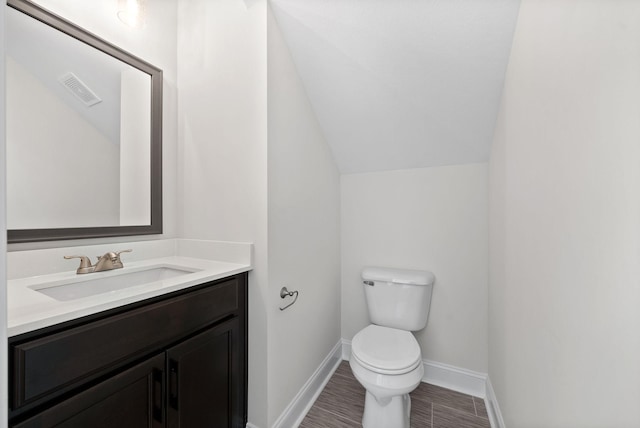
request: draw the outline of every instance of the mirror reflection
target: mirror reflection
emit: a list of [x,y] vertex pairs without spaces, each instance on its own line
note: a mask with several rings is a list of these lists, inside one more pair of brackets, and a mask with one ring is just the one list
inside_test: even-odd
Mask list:
[[[158,207],[158,201],[152,201],[152,195],[160,197],[158,190],[158,150],[161,136],[158,99],[153,105],[154,89],[158,98],[158,83],[149,72],[127,62],[127,54],[113,47],[118,55],[114,56],[94,47],[13,8],[6,7],[7,180],[7,225],[11,242],[11,230],[56,230],[54,239],[86,237],[79,228],[93,236],[110,236],[153,232],[136,227],[153,225],[152,206]],[[75,229],[81,236],[63,236],[62,229]],[[160,70],[151,69],[156,78],[161,78]]]

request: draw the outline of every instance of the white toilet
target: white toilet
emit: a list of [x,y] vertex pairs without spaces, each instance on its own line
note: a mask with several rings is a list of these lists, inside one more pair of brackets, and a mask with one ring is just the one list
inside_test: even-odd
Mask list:
[[419,385],[424,373],[420,348],[411,331],[420,330],[426,326],[435,276],[431,272],[369,267],[363,270],[362,275],[371,324],[360,331],[353,338],[350,365],[355,377],[366,389],[365,407],[362,422],[363,428],[410,428],[409,419],[411,407],[409,393]]

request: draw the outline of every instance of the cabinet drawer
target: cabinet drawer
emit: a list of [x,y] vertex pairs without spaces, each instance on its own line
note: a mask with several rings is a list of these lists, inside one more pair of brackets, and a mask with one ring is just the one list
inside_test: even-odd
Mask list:
[[67,428],[90,427],[113,428],[129,427],[146,428],[164,428],[164,413],[163,404],[165,355],[160,354],[141,363],[109,379],[51,407],[21,423],[11,425],[12,428],[39,428],[46,427]]
[[42,338],[13,345],[11,350],[13,359],[12,382],[12,408],[16,409],[54,392],[58,393],[81,384],[134,359],[159,349],[184,336],[239,310],[239,279],[235,277],[218,284],[123,313],[62,331]]

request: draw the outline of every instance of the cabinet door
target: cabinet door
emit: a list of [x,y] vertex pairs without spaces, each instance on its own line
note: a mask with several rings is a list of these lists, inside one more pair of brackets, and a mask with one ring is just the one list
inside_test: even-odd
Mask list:
[[160,354],[88,389],[20,423],[11,425],[15,428],[47,428],[51,427],[62,428],[110,428],[139,427],[160,428],[164,426],[164,380],[165,354]]
[[243,364],[239,357],[239,350],[241,335],[239,319],[234,318],[191,338],[167,351],[168,397],[168,428],[209,428],[242,427],[241,408],[241,388]]

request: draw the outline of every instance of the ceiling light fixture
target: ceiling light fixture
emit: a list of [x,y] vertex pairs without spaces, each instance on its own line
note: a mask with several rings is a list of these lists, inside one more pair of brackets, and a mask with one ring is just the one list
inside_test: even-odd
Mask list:
[[121,21],[128,26],[134,28],[140,28],[144,27],[146,16],[146,0],[118,0],[118,8],[117,15],[120,21]]

